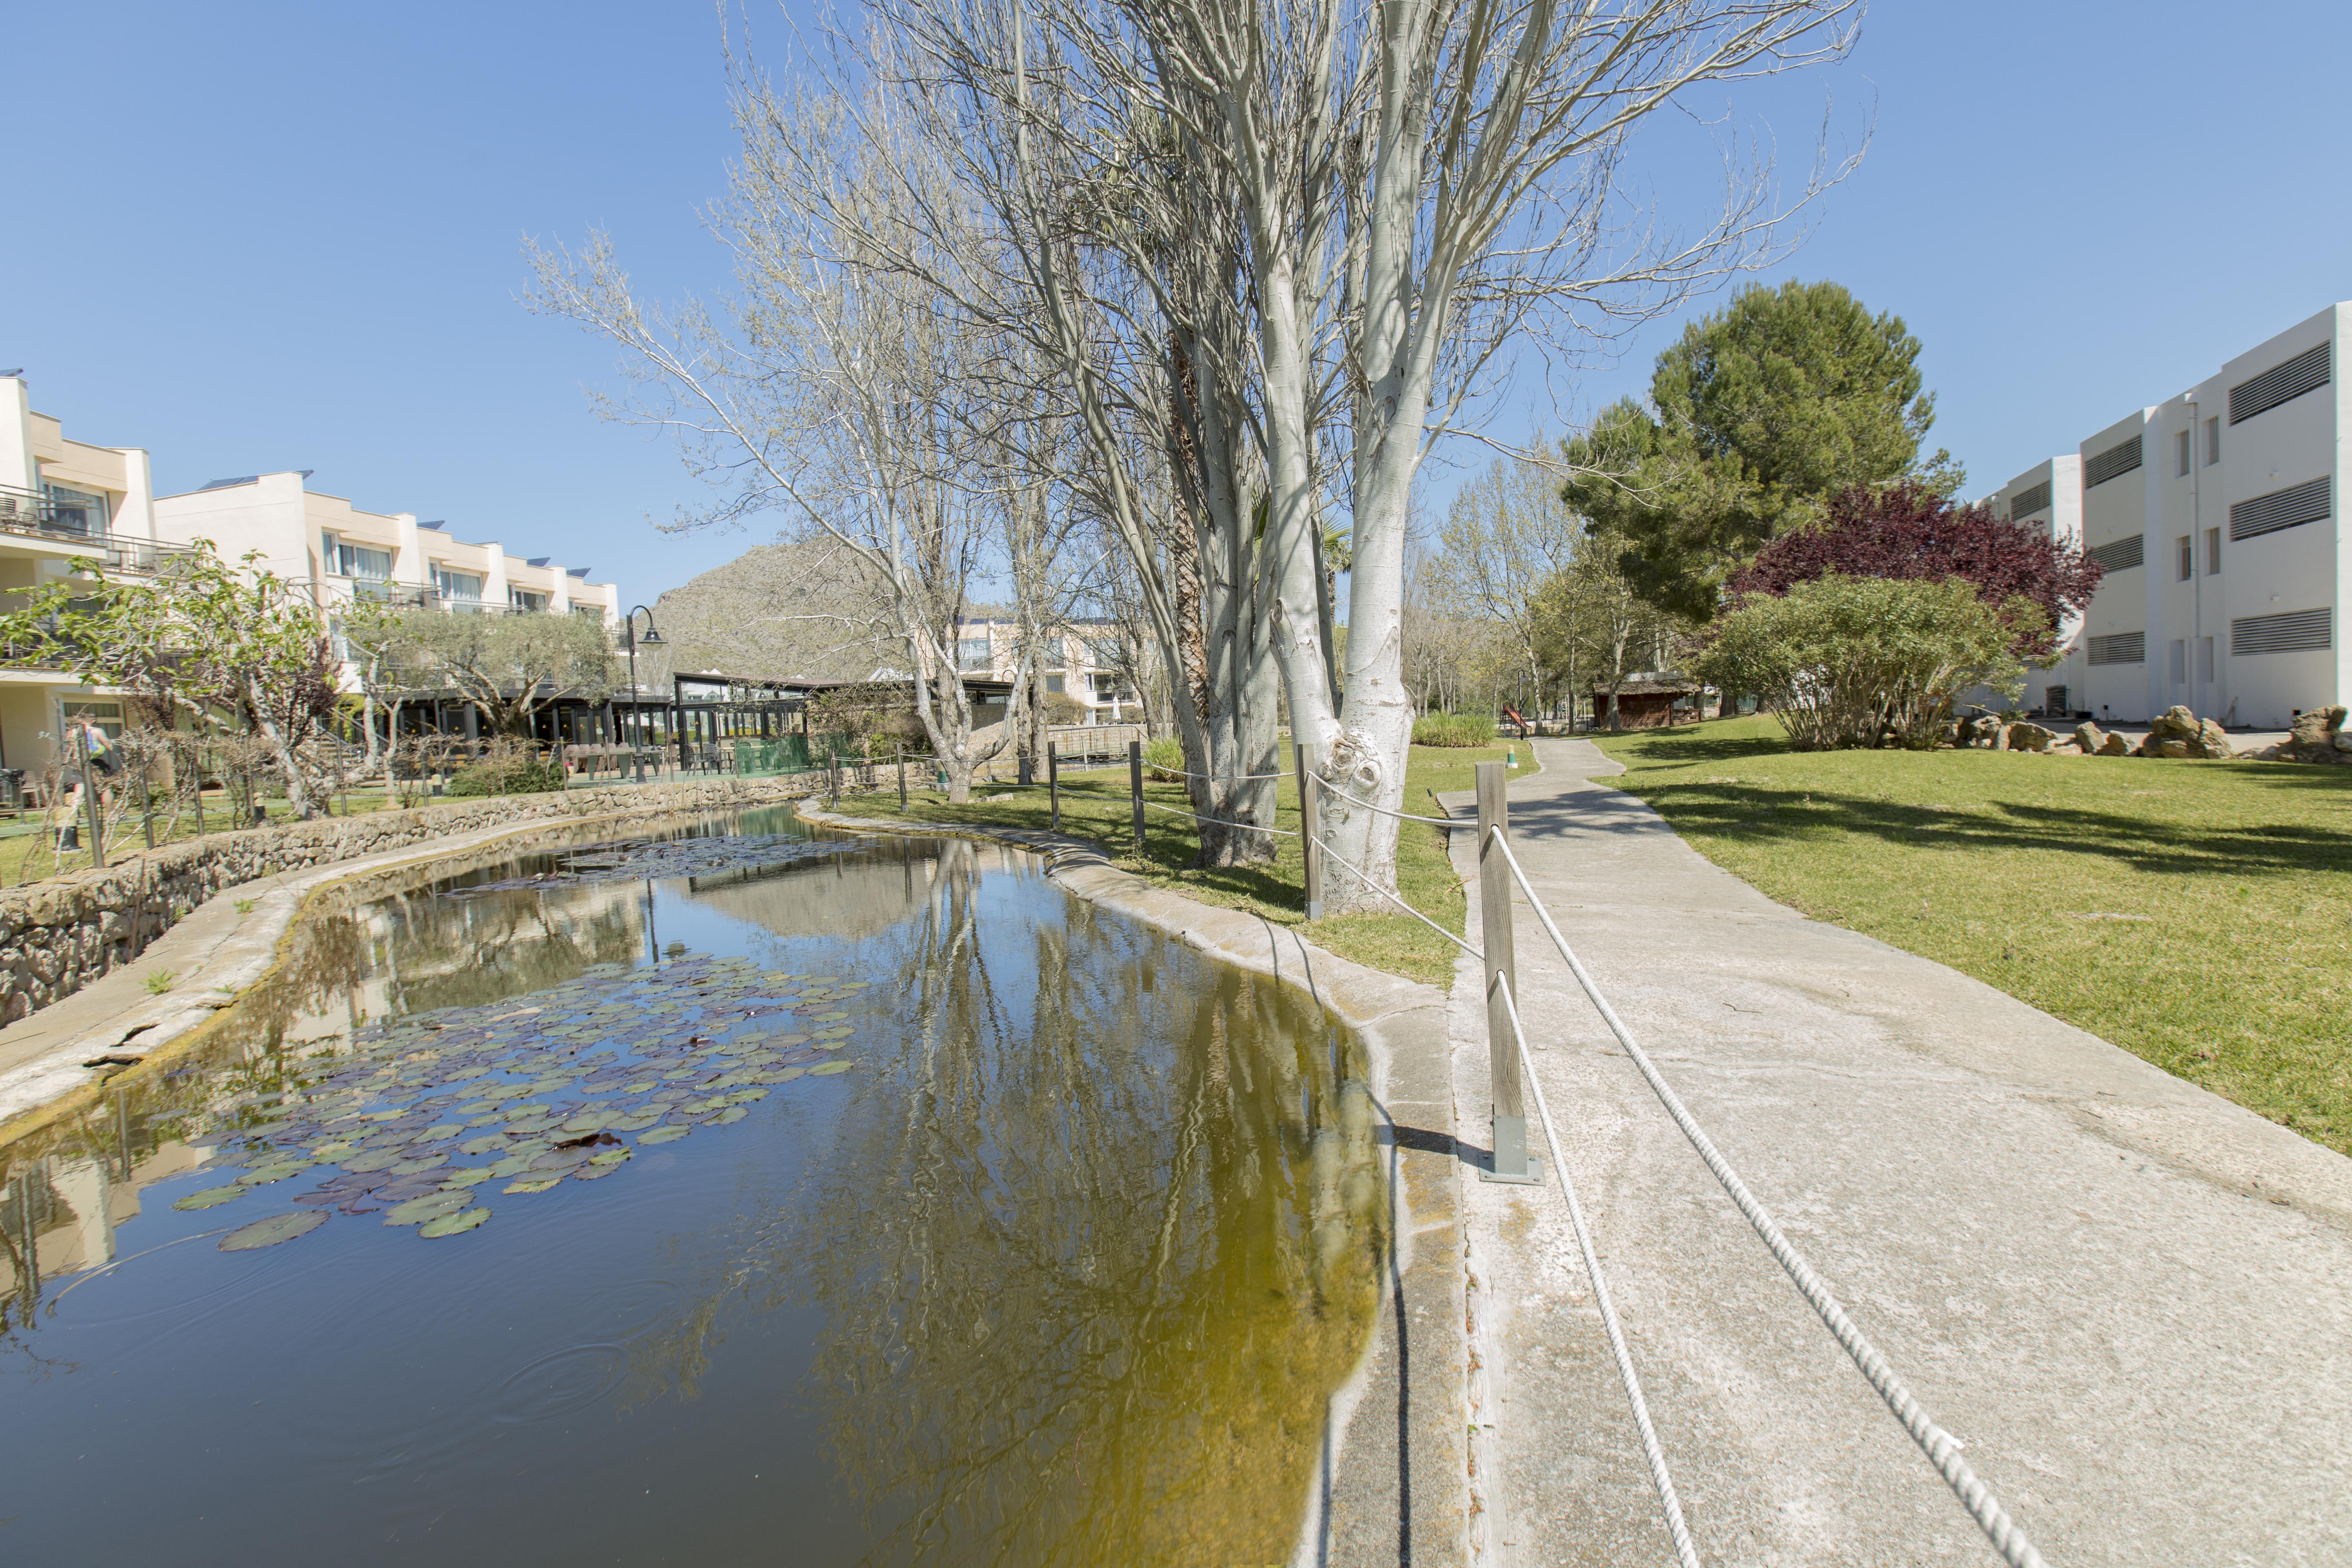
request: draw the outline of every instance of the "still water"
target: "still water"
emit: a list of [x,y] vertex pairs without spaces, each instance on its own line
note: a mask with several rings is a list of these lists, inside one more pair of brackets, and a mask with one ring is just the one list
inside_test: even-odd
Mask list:
[[1334,1391],[1369,1334],[1386,1218],[1359,1047],[1296,998],[1064,895],[1013,852],[953,841],[812,839],[782,811],[707,821],[660,839],[517,862],[311,918],[278,979],[239,1004],[207,1047],[170,1069],[130,1073],[104,1106],[0,1151],[0,1560],[10,1563],[1273,1563],[1290,1555]]

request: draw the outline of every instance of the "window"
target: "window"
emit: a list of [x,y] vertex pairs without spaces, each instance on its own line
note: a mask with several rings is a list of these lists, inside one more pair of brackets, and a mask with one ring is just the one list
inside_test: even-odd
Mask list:
[[41,487],[44,497],[48,501],[53,527],[62,532],[86,536],[105,533],[109,521],[108,502],[105,495],[44,482]]
[[959,668],[966,670],[988,669],[993,662],[991,637],[983,636],[977,637],[965,637],[958,639]]
[[2331,479],[2326,474],[2313,480],[2231,504],[2229,510],[2231,540],[2240,541],[2329,518],[2332,510]]
[[2141,567],[2144,563],[2144,535],[2135,535],[2090,549],[2087,553],[2106,571],[2114,572]]
[[2206,530],[2206,559],[2205,571],[2208,575],[2219,574],[2221,570],[2221,547],[2222,531],[2218,527]]
[[2200,639],[2198,678],[2200,683],[2210,685],[2214,681],[2215,639],[2210,636]]
[[511,586],[509,591],[509,604],[514,610],[528,612],[544,612],[549,608],[551,597],[549,594]]
[[2137,435],[2089,458],[2084,464],[2084,482],[2085,490],[2142,467],[2143,458],[2143,437]]
[[2093,637],[2089,639],[2088,663],[2092,666],[2142,664],[2145,660],[2145,633],[2137,631]]
[[2232,426],[2330,383],[2332,365],[2332,344],[2324,342],[2232,388],[2230,394],[2230,422]]
[[327,573],[372,583],[385,583],[391,580],[392,558],[390,552],[353,544],[331,532],[322,533],[322,564]]
[[2169,646],[2170,680],[2176,686],[2185,685],[2187,680],[2187,645],[2184,639],[2173,639]]
[[2176,477],[2188,477],[2191,470],[2191,432],[2185,429],[2176,435]]
[[1045,689],[1049,693],[1066,694],[1066,677],[1061,674],[1052,674],[1045,677]]
[[2206,437],[2205,464],[2211,467],[2221,461],[2221,423],[2219,415],[2206,419],[2204,423]]
[[2179,536],[2177,542],[2177,581],[2189,581],[2194,574],[2194,558],[2193,535]]
[[446,599],[478,605],[481,598],[483,581],[482,575],[453,571],[436,563],[432,568],[435,589]]
[[2317,608],[2233,620],[2231,624],[2231,657],[2294,651],[2327,650],[2332,645],[2332,610],[2326,605]]

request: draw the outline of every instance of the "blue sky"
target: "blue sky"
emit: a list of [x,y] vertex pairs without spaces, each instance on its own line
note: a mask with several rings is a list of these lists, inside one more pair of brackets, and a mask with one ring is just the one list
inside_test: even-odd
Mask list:
[[[767,535],[670,537],[649,526],[698,498],[667,445],[591,416],[582,388],[614,384],[611,353],[521,308],[523,235],[568,240],[607,227],[645,291],[662,297],[723,287],[726,265],[696,215],[721,189],[729,147],[714,9],[704,0],[566,4],[89,4],[32,8],[10,23],[17,75],[38,85],[39,110],[9,118],[18,218],[0,256],[0,368],[25,366],[37,405],[84,440],[149,447],[162,490],[271,468],[312,468],[312,487],[582,566],[646,600]],[[2352,207],[2339,199],[2349,140],[2336,76],[2352,38],[2352,6],[2271,1],[2252,6],[1880,0],[1850,61],[1793,80],[1720,93],[1696,107],[1772,136],[1789,164],[1804,162],[1826,107],[1840,136],[1875,125],[1861,171],[1827,198],[1804,248],[1768,277],[1834,278],[1921,335],[1937,426],[1980,492],[2352,290]],[[1561,407],[1522,395],[1496,414],[1496,433],[1579,415],[1642,386],[1679,318],[1635,337],[1617,361],[1556,382]],[[1635,165],[1669,216],[1698,214],[1714,193],[1686,127],[1671,127]],[[775,13],[753,9],[754,25],[781,43]]]

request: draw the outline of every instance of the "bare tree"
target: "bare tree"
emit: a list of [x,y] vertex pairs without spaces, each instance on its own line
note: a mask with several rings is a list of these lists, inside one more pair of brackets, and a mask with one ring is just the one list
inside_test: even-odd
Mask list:
[[1532,701],[1541,703],[1547,673],[1539,647],[1536,597],[1547,581],[1568,567],[1576,552],[1580,521],[1560,499],[1559,468],[1525,457],[1499,458],[1454,496],[1439,536],[1442,552],[1433,563],[1436,575],[1449,597],[1496,628],[1504,636]]

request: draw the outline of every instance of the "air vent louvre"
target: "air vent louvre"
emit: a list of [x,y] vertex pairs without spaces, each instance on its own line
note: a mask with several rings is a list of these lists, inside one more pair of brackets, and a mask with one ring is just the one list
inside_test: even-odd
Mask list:
[[2231,388],[2230,395],[2230,422],[2232,426],[2328,384],[2332,374],[2332,343],[2324,342]]
[[2320,607],[2231,621],[2231,655],[2237,656],[2328,649],[2332,645],[2332,607]]
[[2230,537],[2236,542],[2330,517],[2332,507],[2330,477],[2324,476],[2307,482],[2235,503],[2230,507]]
[[2141,567],[2144,563],[2144,535],[2134,535],[2090,549],[2087,554],[2109,573]]
[[2090,637],[2088,663],[2093,666],[2141,664],[2145,658],[2145,632],[2135,632]]
[[2140,468],[2143,460],[2143,437],[2136,436],[2091,458],[2084,465],[2084,482],[2086,489]]
[[2045,480],[2014,494],[2010,503],[2010,515],[2012,521],[2021,521],[2052,505],[2053,491],[2051,483]]

